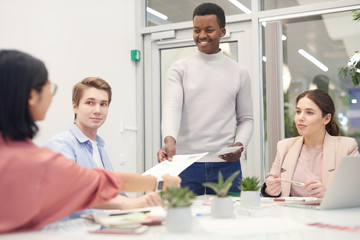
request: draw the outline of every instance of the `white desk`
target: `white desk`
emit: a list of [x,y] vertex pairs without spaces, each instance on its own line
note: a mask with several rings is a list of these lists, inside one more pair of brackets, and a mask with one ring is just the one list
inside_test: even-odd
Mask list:
[[[202,205],[202,199],[195,201],[192,207],[192,211],[194,216],[194,226],[191,232],[179,234],[168,232],[165,226],[153,226],[145,233],[138,235],[100,234],[92,234],[85,232],[81,233],[47,232],[37,231],[22,233],[0,235],[0,239],[5,240],[17,240],[21,239],[32,240],[62,240],[66,239],[73,240],[120,239],[135,239],[158,240],[169,239],[174,240],[197,239],[195,240],[243,239],[290,240],[304,239],[309,240],[314,239],[319,240],[323,239],[346,240],[360,240],[360,233],[326,228],[312,227],[306,225],[309,223],[313,223],[317,222],[327,224],[352,227],[356,226],[360,227],[360,208],[354,208],[324,211],[274,205],[262,207],[262,210],[252,211],[243,210],[236,202],[235,215],[233,219],[213,219],[210,214],[210,207]],[[274,225],[283,223],[274,232],[270,233],[268,225]],[[203,213],[199,218],[194,215],[198,213]],[[293,228],[286,230],[287,224]],[[258,231],[250,230],[251,226]],[[220,230],[226,228],[230,229],[228,231]],[[266,202],[262,205],[268,205]]]

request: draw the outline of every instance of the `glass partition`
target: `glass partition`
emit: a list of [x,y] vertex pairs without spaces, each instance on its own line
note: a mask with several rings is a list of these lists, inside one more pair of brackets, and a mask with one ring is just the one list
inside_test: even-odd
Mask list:
[[336,0],[319,0],[315,1],[311,0],[261,0],[261,10],[267,10],[278,9],[282,8],[298,6],[311,4],[325,2],[334,1]]
[[346,66],[348,61],[355,51],[360,50],[359,40],[360,38],[360,22],[353,22],[352,11],[341,12],[301,18],[282,20],[283,37],[282,41],[283,45],[283,75],[284,109],[285,138],[296,136],[298,134],[293,120],[295,113],[295,101],[297,96],[305,90],[317,88],[328,92],[334,101],[336,108],[335,118],[339,123],[341,130],[341,135],[346,136],[351,136],[359,140],[360,136],[360,88],[353,85],[350,77],[344,78],[338,75],[338,71],[339,66]]
[[216,4],[222,7],[225,12],[227,16],[239,14],[250,13],[251,11],[251,0],[177,0],[179,1],[171,0],[148,0],[146,10],[147,21],[147,26],[154,26],[187,21],[192,21],[192,14],[194,9],[199,5],[206,2],[211,2]]

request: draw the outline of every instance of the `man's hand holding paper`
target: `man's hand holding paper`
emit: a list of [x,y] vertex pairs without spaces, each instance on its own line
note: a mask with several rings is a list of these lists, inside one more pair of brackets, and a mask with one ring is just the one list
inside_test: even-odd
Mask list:
[[173,154],[174,155],[176,155],[176,142],[174,138],[170,136],[167,136],[164,140],[165,145],[159,150],[157,154],[158,160],[159,163],[166,160],[171,161],[172,161]]

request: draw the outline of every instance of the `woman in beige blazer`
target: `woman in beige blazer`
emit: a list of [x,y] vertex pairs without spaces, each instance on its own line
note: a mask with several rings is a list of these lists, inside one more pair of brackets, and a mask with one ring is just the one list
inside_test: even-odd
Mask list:
[[[323,197],[333,177],[335,171],[341,160],[344,156],[359,155],[357,142],[352,138],[339,136],[339,126],[333,118],[335,110],[334,104],[330,96],[325,92],[318,89],[303,92],[296,98],[296,108],[295,123],[298,131],[301,136],[287,139],[280,141],[277,146],[277,155],[270,171],[261,190],[263,196],[271,197],[288,196],[302,196]],[[293,180],[304,183],[304,186],[296,186],[292,183],[281,181],[281,179]]]

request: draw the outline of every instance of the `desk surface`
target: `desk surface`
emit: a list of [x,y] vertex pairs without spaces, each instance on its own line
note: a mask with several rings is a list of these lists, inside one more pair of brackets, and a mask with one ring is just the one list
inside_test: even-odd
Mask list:
[[[172,233],[168,231],[165,226],[155,226],[149,227],[148,231],[140,235],[98,234],[93,234],[85,232],[60,231],[37,231],[22,233],[0,235],[1,240],[17,240],[21,239],[34,240],[80,239],[84,240],[88,239],[92,240],[101,239],[161,239],[182,240],[187,239],[208,240],[226,238],[226,240],[243,238],[250,239],[309,239],[333,239],[360,240],[360,208],[355,208],[332,210],[319,210],[282,206],[277,203],[262,202],[262,207],[257,209],[242,208],[238,202],[235,203],[235,211],[234,218],[228,219],[215,219],[211,217],[210,211],[211,207],[203,205],[203,199],[201,198],[195,201],[192,207],[193,219],[193,229],[187,233]],[[359,228],[355,233],[347,230],[338,230],[331,228],[324,228],[307,225],[311,223],[316,223],[327,224],[332,226],[353,227]]]

